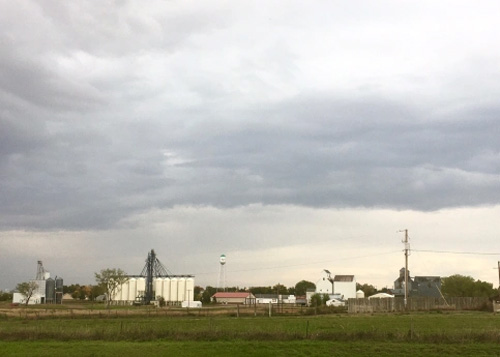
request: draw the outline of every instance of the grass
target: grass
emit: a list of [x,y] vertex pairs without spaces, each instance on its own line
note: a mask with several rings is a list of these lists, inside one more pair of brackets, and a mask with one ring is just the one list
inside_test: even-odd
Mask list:
[[243,355],[247,357],[276,356],[377,356],[498,356],[498,345],[492,344],[444,345],[437,345],[417,343],[408,344],[389,342],[354,342],[350,343],[321,341],[235,341],[216,341],[212,342],[200,341],[195,342],[189,341],[174,342],[170,341],[140,342],[142,343],[124,341],[115,343],[106,341],[78,341],[70,343],[53,341],[16,343],[10,342],[0,342],[0,348],[3,356],[60,356],[64,355],[79,356],[127,356],[131,355],[152,356],[205,356],[209,355],[226,356],[236,356]]
[[80,356],[114,355],[140,353],[152,356],[176,355],[187,356],[215,354],[220,356],[231,355],[261,356],[266,355],[285,356],[313,356],[317,355],[346,356],[383,356],[388,355],[439,356],[500,356],[500,316],[483,312],[463,312],[359,315],[338,314],[310,316],[306,315],[282,315],[269,318],[263,315],[239,317],[229,316],[234,310],[225,309],[226,314],[201,311],[194,312],[187,316],[174,315],[175,308],[165,313],[153,313],[146,309],[135,309],[125,310],[121,308],[93,314],[78,313],[67,315],[35,314],[36,310],[17,309],[31,314],[9,314],[0,312],[0,355],[20,355],[54,356],[69,354]]

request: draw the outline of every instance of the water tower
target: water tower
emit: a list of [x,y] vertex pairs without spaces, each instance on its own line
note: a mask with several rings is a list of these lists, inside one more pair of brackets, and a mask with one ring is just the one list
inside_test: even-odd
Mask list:
[[226,270],[225,266],[226,262],[226,255],[222,254],[219,259],[220,266],[219,273],[219,277],[217,286],[217,290],[225,291],[226,285],[225,287],[226,281]]

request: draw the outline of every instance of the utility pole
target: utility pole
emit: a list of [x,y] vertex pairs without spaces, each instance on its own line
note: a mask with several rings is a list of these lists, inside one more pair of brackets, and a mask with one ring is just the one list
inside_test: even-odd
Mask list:
[[499,293],[500,291],[500,261],[498,261],[498,265],[499,279]]
[[[408,283],[409,279],[408,266],[408,258],[410,246],[408,240],[408,229],[404,229],[405,237],[403,241],[404,245],[405,265],[405,289],[404,302],[405,308],[407,308],[408,294]],[[404,231],[399,231],[402,232]]]

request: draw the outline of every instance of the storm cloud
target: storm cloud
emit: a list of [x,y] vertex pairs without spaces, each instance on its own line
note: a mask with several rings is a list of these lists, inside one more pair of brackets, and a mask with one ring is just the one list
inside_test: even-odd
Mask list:
[[26,0],[0,3],[0,230],[43,232],[103,232],[138,228],[145,222],[136,218],[156,212],[194,207],[203,210],[211,208],[231,213],[243,207],[297,207],[316,210],[381,210],[431,212],[468,207],[495,207],[500,201],[500,104],[500,77],[497,14],[500,9],[496,2],[411,2],[383,1],[376,4],[364,1],[339,2],[269,2],[259,5],[253,2],[139,1],[67,2]]

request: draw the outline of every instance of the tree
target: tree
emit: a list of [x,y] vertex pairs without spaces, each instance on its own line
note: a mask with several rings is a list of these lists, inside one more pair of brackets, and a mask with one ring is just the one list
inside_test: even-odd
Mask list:
[[20,283],[16,287],[19,292],[20,293],[25,296],[26,300],[26,305],[28,305],[29,301],[34,294],[38,289],[38,285],[36,281],[32,280],[32,281]]
[[92,285],[90,288],[90,294],[89,296],[90,300],[94,300],[99,296],[104,294],[105,292],[104,288],[100,285]]
[[4,293],[0,293],[0,301],[12,301],[13,297],[13,294],[10,292],[2,292]]
[[211,286],[207,286],[201,295],[201,300],[203,304],[203,305],[211,303],[211,298],[217,291],[217,289],[216,288]]
[[274,286],[273,285],[272,292],[274,294],[280,295],[284,295],[288,294],[288,288],[282,284],[279,283]]
[[98,285],[102,286],[107,297],[107,306],[109,306],[114,296],[117,292],[119,287],[120,287],[128,281],[128,278],[125,272],[120,269],[116,269],[104,269],[99,272],[101,273],[95,273],[95,278]]
[[273,294],[273,288],[270,286],[258,286],[256,287],[250,287],[249,291],[253,294],[255,295],[260,294]]
[[311,296],[310,306],[321,306],[326,304],[326,300],[327,302],[329,299],[329,295],[327,294],[322,294],[316,293]]
[[498,292],[493,288],[493,284],[487,282],[483,282],[479,280],[475,281],[473,277],[456,274],[442,279],[442,285],[441,290],[443,294],[448,297],[490,297],[494,296]]
[[297,296],[301,296],[306,295],[306,291],[309,289],[316,289],[316,285],[310,281],[302,280],[295,284],[295,293]]
[[377,290],[373,285],[367,284],[362,284],[357,283],[356,286],[356,290],[362,290],[364,293],[366,298],[367,297],[368,297],[375,294],[377,291]]

